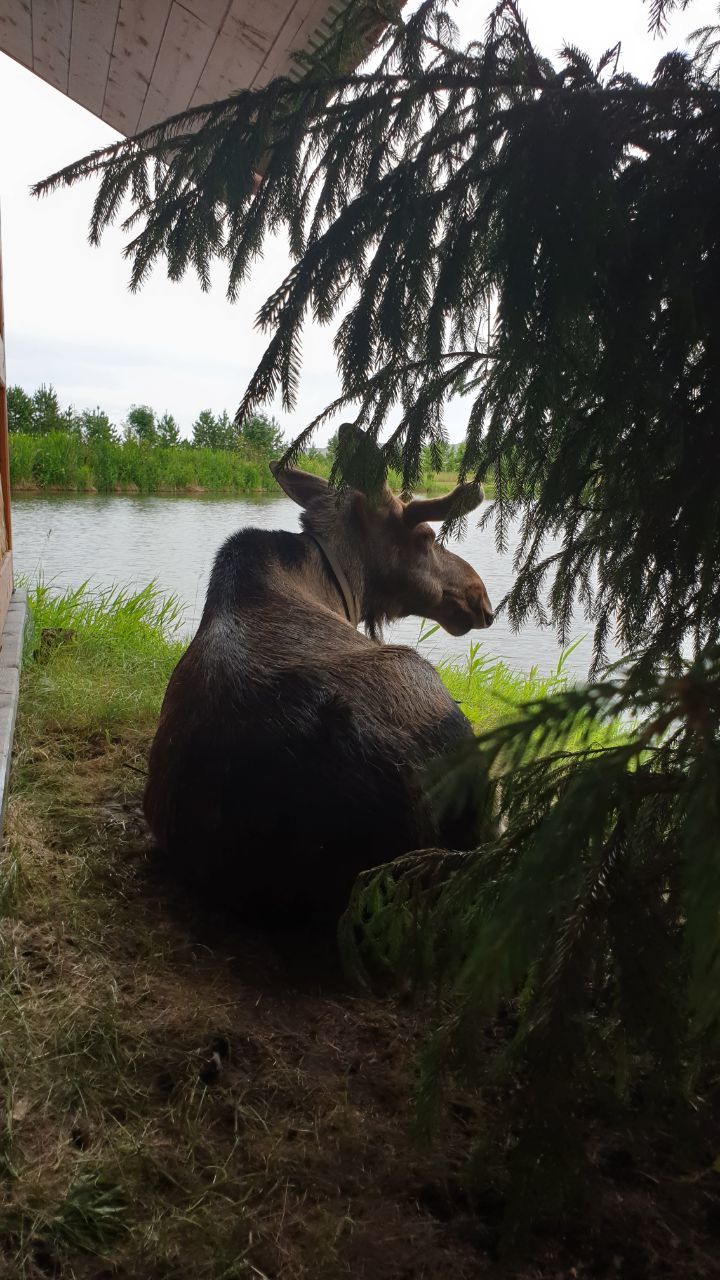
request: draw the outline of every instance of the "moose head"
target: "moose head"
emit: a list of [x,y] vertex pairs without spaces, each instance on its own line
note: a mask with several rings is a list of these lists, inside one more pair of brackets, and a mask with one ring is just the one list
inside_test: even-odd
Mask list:
[[[462,636],[474,628],[488,628],[495,617],[483,581],[468,562],[439,544],[431,525],[470,511],[483,502],[483,488],[476,482],[460,485],[442,497],[402,502],[385,484],[375,501],[356,489],[336,490],[324,479],[303,470],[273,462],[270,468],[286,494],[302,508],[301,527],[320,544],[337,576],[344,577],[355,602],[353,621],[363,621],[372,634],[383,622],[414,615],[434,620],[452,635]],[[363,450],[378,449],[358,428],[345,424],[341,432],[353,432]]]

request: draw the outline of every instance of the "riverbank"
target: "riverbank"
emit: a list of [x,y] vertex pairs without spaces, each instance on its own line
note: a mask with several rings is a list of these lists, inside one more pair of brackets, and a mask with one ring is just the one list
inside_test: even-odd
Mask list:
[[[143,445],[134,440],[116,441],[107,439],[85,442],[77,436],[60,431],[41,436],[14,432],[9,436],[11,489],[16,493],[136,494],[181,495],[264,493],[279,493],[279,487],[270,472],[266,459],[246,455],[239,450],[216,450],[181,444],[171,446]],[[441,492],[449,490],[458,480],[455,472],[444,472],[424,478],[417,492]],[[301,465],[316,474],[330,477],[331,459],[319,453],[302,459]],[[399,489],[399,476],[390,476],[392,485]]]
[[[140,809],[146,757],[167,679],[181,651],[176,607],[153,592],[56,595],[41,587],[31,593],[35,622],[28,639],[0,882],[0,1025],[5,1113],[0,1144],[0,1276],[94,1280],[111,1273],[118,1280],[228,1280],[248,1276],[302,1280],[395,1280],[402,1275],[427,1279],[545,1280],[559,1275],[660,1275],[649,1263],[656,1256],[670,1280],[711,1275],[713,1218],[705,1225],[707,1190],[678,1149],[669,1165],[654,1163],[645,1138],[591,1128],[588,1138],[598,1155],[593,1219],[548,1226],[528,1244],[530,1262],[496,1257],[503,1199],[495,1171],[465,1182],[484,1099],[452,1086],[438,1145],[419,1148],[412,1135],[413,1061],[427,1031],[422,1009],[348,990],[332,957],[301,936],[280,944],[237,930],[231,913],[210,915],[179,895],[154,866]],[[469,665],[445,671],[449,689],[479,725],[513,714],[513,702],[548,686],[481,662],[476,649]],[[683,1249],[667,1251],[668,1231]],[[649,1163],[651,1177],[633,1173]]]

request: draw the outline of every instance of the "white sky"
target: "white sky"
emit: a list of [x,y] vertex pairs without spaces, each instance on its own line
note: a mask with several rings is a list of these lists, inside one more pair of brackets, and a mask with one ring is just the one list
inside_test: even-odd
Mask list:
[[[54,383],[63,406],[72,403],[78,410],[99,404],[119,423],[132,403],[150,403],[158,412],[172,411],[186,435],[201,408],[234,411],[265,342],[253,325],[258,308],[284,274],[288,261],[281,243],[271,243],[236,305],[226,302],[221,271],[210,294],[204,294],[192,276],[177,285],[167,281],[160,266],[138,295],[127,289],[128,263],[120,256],[124,238],[117,229],[106,234],[98,250],[87,244],[87,226],[94,190],[92,182],[38,201],[29,196],[30,184],[119,136],[104,123],[0,53],[0,175],[8,380],[32,392],[42,381]],[[597,58],[620,38],[623,66],[639,75],[649,73],[665,48],[682,47],[687,33],[716,15],[716,0],[696,0],[685,13],[676,14],[662,42],[647,35],[647,7],[638,0],[524,0],[523,10],[538,49],[552,56],[566,40]],[[300,397],[292,419],[272,406],[290,435],[301,429],[337,392],[330,329],[307,329]],[[456,13],[464,37],[482,35],[491,0],[459,0]],[[466,407],[458,400],[451,412],[451,436],[462,438]],[[332,431],[329,426],[318,437],[319,444]]]

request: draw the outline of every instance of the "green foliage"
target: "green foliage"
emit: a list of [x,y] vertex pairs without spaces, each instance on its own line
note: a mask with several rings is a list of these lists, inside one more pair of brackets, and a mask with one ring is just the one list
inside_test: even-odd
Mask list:
[[233,425],[225,411],[217,417],[209,410],[202,410],[193,425],[192,432],[193,444],[197,447],[215,450],[232,449],[235,442],[235,435]]
[[465,443],[453,444],[448,441],[438,441],[434,447],[426,446],[422,449],[421,462],[421,478],[426,482],[439,473],[459,474],[463,469],[463,459]]
[[[447,689],[479,733],[517,717],[518,709],[529,703],[564,691],[568,688],[567,661],[581,641],[577,640],[561,654],[554,671],[542,675],[536,667],[527,672],[520,672],[508,666],[507,662],[486,654],[481,642],[471,642],[466,660],[459,664],[452,660],[440,662],[438,670]],[[439,630],[439,624],[432,624],[420,632],[419,643],[424,643]]]
[[20,386],[12,386],[7,389],[7,400],[8,428],[10,432],[16,432],[31,433],[33,429],[32,400]]
[[[73,490],[95,489],[104,493],[128,491],[145,493],[201,490],[218,491],[277,490],[277,485],[264,460],[245,455],[237,450],[196,448],[186,443],[175,445],[141,445],[135,439],[118,440],[104,415],[97,412],[78,418],[81,429],[77,434],[55,432],[43,437],[14,432],[10,441],[10,484],[19,488],[50,487]],[[325,476],[329,476],[330,464],[321,457],[302,461],[307,468]]]
[[180,433],[178,425],[176,421],[172,415],[166,412],[158,420],[156,425],[157,437],[159,443],[164,446],[169,447],[179,444],[180,440]]
[[75,589],[59,590],[50,583],[39,582],[28,589],[31,624],[27,639],[28,657],[42,661],[46,635],[66,637],[68,642],[53,658],[53,683],[35,682],[32,704],[26,708],[31,724],[62,713],[64,731],[116,732],[158,713],[164,688],[183,648],[179,635],[183,615],[177,599],[162,595],[153,583],[137,591],[114,587],[99,590],[86,583]]
[[[503,1009],[512,1009],[513,1033],[498,1036],[495,1053],[486,1053],[482,1073],[488,1087],[500,1064],[513,1082],[496,1108],[491,1141],[511,1144],[514,1210],[548,1208],[578,1172],[567,1160],[581,1149],[572,1117],[581,1115],[589,1093],[617,1094],[617,1106],[644,1096],[646,1103],[703,1106],[696,1093],[720,1048],[720,877],[718,870],[720,766],[720,649],[650,687],[645,677],[608,679],[587,689],[559,688],[526,704],[488,729],[433,780],[435,801],[440,810],[471,798],[499,834],[469,854],[422,852],[360,879],[344,926],[347,955],[370,972],[389,971],[409,976],[421,987],[439,987],[444,998],[422,1079],[422,1121],[428,1123],[435,1111],[445,1071],[468,1070],[477,1029]],[[474,683],[494,683],[496,673],[484,667]]]
[[285,439],[281,428],[275,419],[261,413],[255,413],[246,418],[241,422],[238,432],[238,443],[252,453],[261,458],[271,458],[280,456],[285,446]]
[[82,412],[76,420],[76,427],[84,443],[93,444],[101,442],[118,441],[117,433],[107,414],[99,406],[95,409]]
[[52,385],[42,384],[32,397],[31,422],[31,429],[33,434],[46,435],[67,429],[72,421],[72,409],[65,415],[61,412],[57,395]]
[[140,444],[151,445],[157,443],[157,429],[154,411],[148,405],[133,405],[128,413],[126,421],[126,433],[128,440],[133,440]]
[[334,464],[337,455],[338,445],[338,433],[336,432],[331,435],[328,441],[326,448],[326,455],[330,462]]
[[9,446],[10,480],[11,486],[30,485],[34,484],[33,475],[33,460],[38,447],[37,442],[32,435],[17,432],[10,435]]
[[55,430],[43,435],[41,442],[35,451],[32,463],[32,481],[40,487],[54,487],[67,488],[76,484],[78,470],[81,464],[81,446],[76,436],[60,430]]

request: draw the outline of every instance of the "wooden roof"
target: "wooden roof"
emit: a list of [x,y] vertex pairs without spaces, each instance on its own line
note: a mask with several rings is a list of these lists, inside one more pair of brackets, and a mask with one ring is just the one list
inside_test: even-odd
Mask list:
[[189,107],[223,98],[240,88],[261,86],[275,76],[291,71],[291,52],[317,46],[323,40],[332,17],[344,8],[347,0],[45,0],[0,0],[0,49],[122,133],[132,134]]

